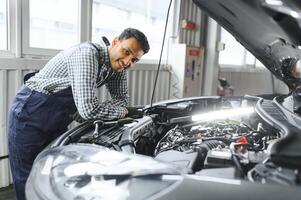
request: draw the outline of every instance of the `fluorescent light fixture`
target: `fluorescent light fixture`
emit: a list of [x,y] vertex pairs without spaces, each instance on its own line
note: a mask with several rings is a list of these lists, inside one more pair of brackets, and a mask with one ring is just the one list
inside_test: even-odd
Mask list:
[[221,119],[225,119],[235,117],[246,115],[250,114],[254,112],[254,108],[252,107],[241,107],[243,108],[238,108],[222,110],[216,111],[194,115],[192,117],[192,121],[209,121]]
[[281,6],[283,5],[283,2],[280,0],[266,0],[265,2],[270,5]]

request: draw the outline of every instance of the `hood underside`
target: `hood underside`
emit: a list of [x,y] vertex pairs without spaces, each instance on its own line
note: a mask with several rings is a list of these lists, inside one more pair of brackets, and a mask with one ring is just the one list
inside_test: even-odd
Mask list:
[[224,28],[229,32],[247,49],[259,60],[278,78],[286,83],[291,90],[301,84],[301,80],[294,72],[298,62],[301,58],[301,52],[300,48],[301,44],[301,2],[296,0],[217,0],[193,0],[196,5],[206,12]]

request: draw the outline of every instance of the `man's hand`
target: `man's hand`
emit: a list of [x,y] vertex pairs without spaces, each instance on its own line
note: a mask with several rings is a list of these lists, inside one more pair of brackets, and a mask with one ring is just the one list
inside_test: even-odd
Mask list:
[[135,107],[127,107],[125,108],[127,111],[126,117],[136,118],[140,118],[143,117],[143,111],[142,111]]

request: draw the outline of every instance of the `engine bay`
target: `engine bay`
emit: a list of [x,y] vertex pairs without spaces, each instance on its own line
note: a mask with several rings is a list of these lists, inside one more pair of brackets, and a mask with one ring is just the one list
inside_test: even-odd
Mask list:
[[140,154],[150,156],[157,160],[185,169],[190,174],[198,174],[214,176],[236,179],[244,179],[252,182],[267,183],[265,182],[292,185],[299,185],[300,181],[300,175],[298,170],[277,165],[271,161],[269,153],[269,147],[276,141],[285,135],[282,131],[269,123],[257,113],[255,109],[260,98],[248,97],[227,97],[196,99],[172,103],[162,103],[150,108],[145,108],[145,115],[141,118],[134,119],[127,118],[116,121],[106,122],[99,120],[91,122],[81,131],[69,136],[62,145],[73,143],[80,143],[100,145],[108,148],[133,154]]

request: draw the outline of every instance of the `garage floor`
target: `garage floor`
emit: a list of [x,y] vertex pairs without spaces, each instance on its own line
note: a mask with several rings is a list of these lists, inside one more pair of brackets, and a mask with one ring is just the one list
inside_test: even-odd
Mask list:
[[16,200],[16,198],[14,192],[12,184],[11,186],[3,188],[0,188],[0,199],[3,200]]

